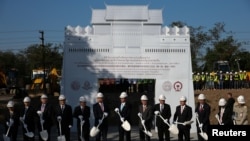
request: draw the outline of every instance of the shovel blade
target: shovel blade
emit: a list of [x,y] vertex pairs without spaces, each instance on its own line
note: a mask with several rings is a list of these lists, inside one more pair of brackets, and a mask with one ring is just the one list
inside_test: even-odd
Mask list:
[[25,133],[26,136],[30,138],[33,138],[34,137],[34,133],[32,132],[29,132]]
[[66,141],[66,139],[64,135],[61,135],[57,137],[57,140],[60,141]]
[[10,141],[10,138],[8,136],[4,135],[3,136],[4,141]]
[[92,127],[90,131],[90,135],[91,137],[95,137],[100,131],[97,127],[93,126],[95,127]]
[[124,121],[121,126],[122,126],[124,130],[129,131],[131,130],[131,126],[128,121]]
[[173,134],[177,135],[179,132],[179,131],[176,125],[172,124],[172,126],[171,124],[168,130]]
[[46,141],[48,140],[48,134],[47,130],[44,130],[40,132],[40,135],[43,140]]
[[200,132],[202,133],[199,133],[201,137],[205,140],[208,140],[208,135],[204,132]]
[[153,134],[149,131],[144,131],[145,134],[151,137],[152,135]]

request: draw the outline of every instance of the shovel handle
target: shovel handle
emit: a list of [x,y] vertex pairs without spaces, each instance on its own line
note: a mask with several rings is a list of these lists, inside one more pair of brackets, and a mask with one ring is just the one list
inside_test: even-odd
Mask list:
[[[166,120],[162,117],[163,116],[159,114],[158,116],[164,121]],[[169,126],[171,125],[167,122],[163,122],[166,124]]]

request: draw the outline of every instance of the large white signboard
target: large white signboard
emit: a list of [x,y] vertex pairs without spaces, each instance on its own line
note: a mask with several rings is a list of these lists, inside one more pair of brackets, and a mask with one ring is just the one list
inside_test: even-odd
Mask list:
[[[67,26],[65,30],[64,58],[63,63],[62,94],[66,95],[68,101],[74,108],[78,103],[78,98],[83,95],[87,98],[90,104],[94,104],[96,94],[99,90],[98,79],[103,78],[124,78],[133,80],[140,79],[155,79],[155,103],[158,103],[158,98],[160,94],[164,94],[167,98],[166,103],[170,104],[173,116],[176,107],[179,103],[179,98],[183,95],[187,97],[187,104],[191,106],[194,113],[194,96],[192,78],[189,29],[187,27],[179,28],[175,27],[171,28],[162,26],[162,10],[151,10],[146,6],[139,6],[135,8],[138,10],[125,10],[132,8],[128,6],[107,6],[106,9],[93,10],[92,17],[91,26],[83,27],[78,26],[76,27]],[[192,132],[197,130],[193,123]],[[120,12],[115,12],[118,8]]]

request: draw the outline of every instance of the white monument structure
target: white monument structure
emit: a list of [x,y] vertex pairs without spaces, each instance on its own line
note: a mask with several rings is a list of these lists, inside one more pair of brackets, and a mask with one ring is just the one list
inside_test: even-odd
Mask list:
[[[163,25],[163,20],[162,9],[149,9],[148,5],[126,6],[106,5],[106,9],[93,9],[92,14],[91,25],[85,27],[75,26],[77,27],[67,26],[65,30],[64,50],[61,94],[65,95],[68,101],[74,108],[78,103],[78,98],[83,95],[89,100],[89,104],[95,103],[95,96],[99,90],[99,86],[98,82],[99,78],[123,78],[136,80],[137,79],[155,79],[155,95],[154,97],[155,103],[158,103],[158,97],[163,93],[166,97],[166,103],[170,104],[172,113],[172,118],[175,111],[176,106],[179,105],[179,98],[183,95],[187,97],[187,104],[193,108],[193,120],[195,121],[195,117],[194,110],[195,106],[192,76],[192,71],[190,45],[190,36],[188,27],[179,28],[177,27],[168,27]],[[192,125],[191,132],[196,132],[195,122]]]

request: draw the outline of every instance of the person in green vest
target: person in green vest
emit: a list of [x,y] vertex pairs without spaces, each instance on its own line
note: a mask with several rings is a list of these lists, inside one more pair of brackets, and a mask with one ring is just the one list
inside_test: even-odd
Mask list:
[[225,86],[224,87],[225,89],[229,89],[229,76],[230,76],[228,71],[227,71],[224,78],[224,82]]
[[234,89],[239,89],[239,76],[238,72],[235,72],[233,79],[234,81]]

